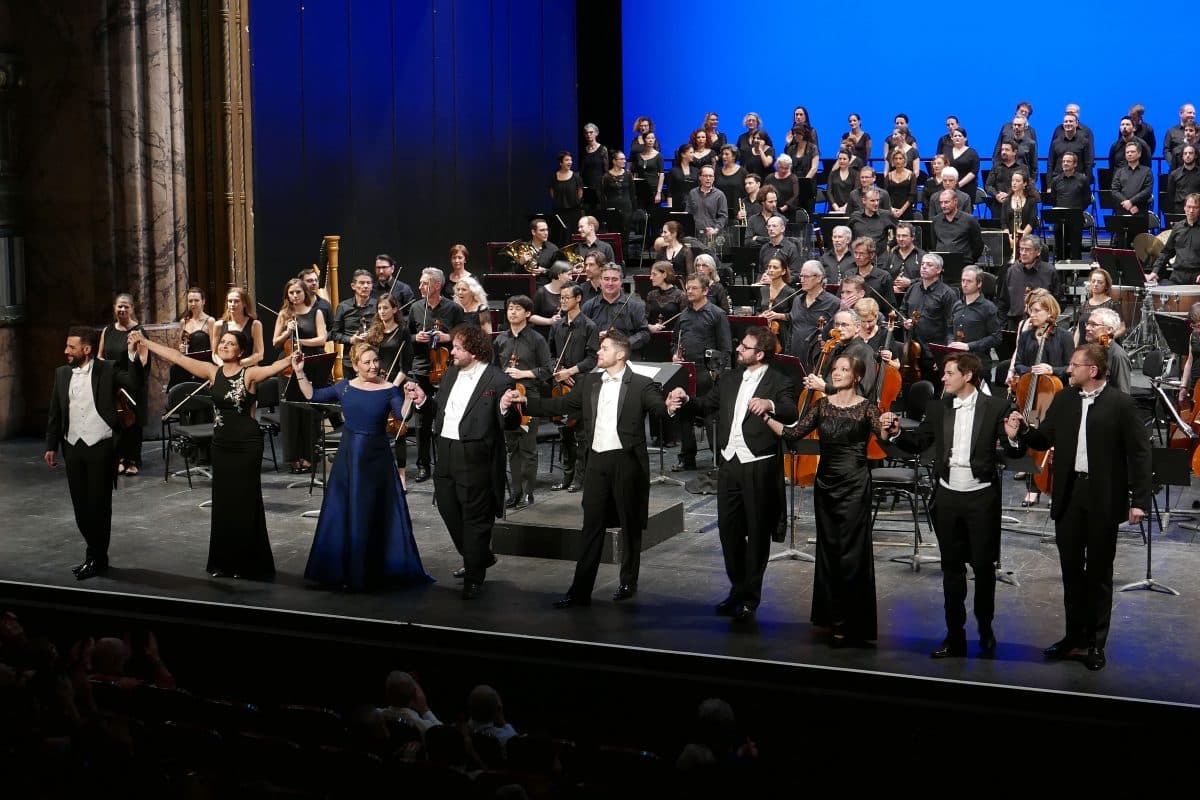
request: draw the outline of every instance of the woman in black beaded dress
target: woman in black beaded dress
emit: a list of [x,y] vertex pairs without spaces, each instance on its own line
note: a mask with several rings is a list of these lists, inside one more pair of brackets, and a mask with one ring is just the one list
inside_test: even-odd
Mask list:
[[[309,300],[303,282],[294,277],[285,284],[284,295],[273,333],[273,346],[279,351],[289,353],[295,348],[295,340],[299,341],[300,351],[306,356],[323,354],[327,335],[324,317],[319,311],[315,302]],[[316,441],[316,419],[311,409],[291,403],[304,400],[298,388],[289,383],[285,391],[285,400],[293,401],[280,405],[280,428],[285,461],[290,461],[292,474],[306,473],[312,469],[311,457]]]
[[[102,330],[99,342],[99,358],[114,362],[119,370],[127,370],[130,365],[127,346],[129,332],[142,329],[135,313],[132,296],[126,292],[116,295],[113,307],[113,322]],[[143,381],[142,387],[133,398],[135,417],[134,424],[119,431],[116,446],[119,473],[133,476],[139,473],[142,461],[141,456],[143,437],[143,429],[147,421],[148,391]],[[148,366],[148,361],[143,359],[143,367]]]
[[678,322],[677,317],[687,302],[685,294],[677,285],[677,275],[669,262],[660,260],[654,263],[650,271],[651,288],[647,293],[645,302],[648,327],[651,332],[674,331]]

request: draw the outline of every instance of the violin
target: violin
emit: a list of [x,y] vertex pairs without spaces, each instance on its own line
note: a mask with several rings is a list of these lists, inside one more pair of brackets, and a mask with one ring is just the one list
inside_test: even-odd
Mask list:
[[[890,406],[899,395],[903,381],[900,370],[892,364],[881,362],[879,374],[876,379],[874,400],[881,413],[890,410]],[[890,351],[893,340],[897,313],[893,310],[888,313],[887,322],[887,333],[882,349]],[[886,455],[876,437],[873,434],[868,444],[867,459],[878,460],[884,459]]]
[[[804,487],[813,485],[820,456],[808,455],[792,455],[790,459],[785,460],[785,475],[796,485]],[[812,374],[822,375],[831,356],[838,347],[840,339],[840,329],[834,328],[830,333],[830,337],[822,346],[822,357]],[[801,419],[820,398],[825,396],[823,392],[806,388],[801,393],[797,403]],[[819,439],[819,431],[815,428],[804,438],[809,439]],[[825,317],[818,317],[817,326],[819,330],[823,329],[826,323]]]
[[[1018,407],[1026,421],[1032,427],[1038,427],[1045,415],[1054,397],[1063,387],[1062,381],[1052,374],[1040,375],[1030,372],[1015,380],[1013,387]],[[1052,481],[1053,449],[1045,451],[1029,451],[1030,457],[1038,464],[1042,471],[1034,476],[1034,481],[1039,490],[1045,493],[1052,493]],[[1035,364],[1043,363],[1045,344],[1054,333],[1057,321],[1051,319],[1039,337],[1038,351],[1034,360]]]
[[[551,397],[556,398],[564,396],[572,391],[573,386],[563,382],[555,382],[551,392]],[[569,416],[559,415],[551,416],[551,421],[569,428],[574,427],[578,420]],[[562,361],[575,329],[569,329],[568,335],[553,370],[555,375],[561,368]],[[659,317],[661,321],[662,316],[660,313]]]
[[901,355],[901,365],[900,369],[903,385],[909,385],[922,379],[919,362],[921,351],[921,346],[916,340],[915,329],[922,313],[918,310],[912,313],[911,320],[913,326],[906,339]]
[[[450,352],[431,340],[429,356],[430,363],[429,380],[432,386],[439,386],[449,364]],[[441,322],[436,318],[431,332],[436,334],[441,332]]]
[[[517,382],[514,387],[523,400],[527,395],[527,390],[523,383]],[[514,369],[518,368],[518,360],[515,348],[511,355],[508,366]],[[531,422],[531,416],[522,414],[520,420],[520,425],[527,428]],[[522,409],[526,408],[524,401],[521,404]]]
[[136,404],[130,395],[123,389],[119,389],[116,398],[115,406],[119,423],[121,427],[126,429],[134,427],[137,421],[136,416]]

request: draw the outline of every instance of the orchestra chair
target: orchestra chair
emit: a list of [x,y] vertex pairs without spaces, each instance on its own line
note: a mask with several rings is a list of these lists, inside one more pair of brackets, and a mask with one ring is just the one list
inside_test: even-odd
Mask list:
[[[910,454],[890,443],[879,440],[879,444],[887,456],[890,465],[871,469],[873,505],[872,516],[872,529],[879,531],[875,524],[882,503],[885,498],[891,499],[893,509],[899,497],[906,500],[911,512],[913,528],[912,553],[893,557],[889,561],[909,564],[914,572],[919,571],[922,564],[939,562],[940,558],[936,556],[922,555],[919,549],[935,545],[925,543],[921,530],[920,511],[923,511],[929,530],[933,531],[933,524],[929,503],[933,490],[932,465],[932,448],[919,455]],[[907,543],[875,540],[876,545],[894,545]]]
[[[211,470],[193,464],[200,446],[211,443],[214,429],[212,422],[213,405],[211,397],[207,392],[201,391],[188,398],[200,386],[200,382],[190,381],[173,386],[168,393],[167,402],[168,409],[177,408],[175,413],[162,420],[162,436],[167,444],[164,466],[164,482],[171,478],[170,454],[173,449],[184,457],[185,468],[174,474],[187,475],[189,489],[193,489],[192,480],[193,471],[212,480]],[[194,418],[202,419],[199,423],[186,422]]]
[[275,471],[279,472],[275,443],[276,438],[281,431],[281,422],[278,408],[281,398],[281,389],[279,377],[273,377],[259,383],[256,388],[257,392],[257,421],[260,429],[266,438],[270,446],[271,459]]

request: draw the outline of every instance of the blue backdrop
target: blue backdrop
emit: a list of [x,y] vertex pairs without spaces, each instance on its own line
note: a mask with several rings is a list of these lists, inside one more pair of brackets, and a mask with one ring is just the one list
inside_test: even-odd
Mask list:
[[1097,159],[1106,158],[1120,118],[1135,101],[1143,103],[1160,144],[1167,128],[1178,123],[1178,105],[1197,100],[1181,66],[1175,77],[1159,60],[1151,38],[1143,40],[1133,60],[1112,54],[1124,27],[1142,24],[1126,2],[1096,0],[1088,5],[1052,0],[1021,6],[964,0],[953,3],[915,2],[901,5],[881,0],[858,0],[852,3],[757,4],[734,5],[713,0],[659,0],[648,17],[646,3],[624,0],[624,98],[622,142],[627,147],[634,118],[645,114],[654,120],[665,154],[672,154],[711,110],[721,114],[721,131],[735,141],[745,112],[757,111],[780,149],[796,105],[806,105],[819,135],[822,157],[833,157],[850,112],[858,112],[874,143],[873,158],[882,158],[882,139],[891,132],[895,113],[907,112],[923,159],[931,156],[948,114],[957,115],[981,157],[989,157],[1001,124],[1010,118],[1018,100],[1030,100],[1043,158],[1067,102],[1080,103],[1082,121],[1095,131]]

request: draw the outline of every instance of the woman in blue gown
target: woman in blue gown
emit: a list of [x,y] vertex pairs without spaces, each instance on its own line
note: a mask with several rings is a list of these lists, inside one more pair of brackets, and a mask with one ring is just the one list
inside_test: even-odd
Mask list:
[[405,583],[420,583],[434,580],[424,571],[413,535],[410,515],[394,461],[387,425],[389,411],[401,420],[407,410],[402,391],[394,384],[384,381],[377,349],[366,343],[356,345],[352,358],[357,378],[316,390],[299,367],[294,375],[304,397],[316,402],[339,402],[345,419],[338,451],[325,487],[321,511],[304,577],[323,585],[355,590],[364,590]]

